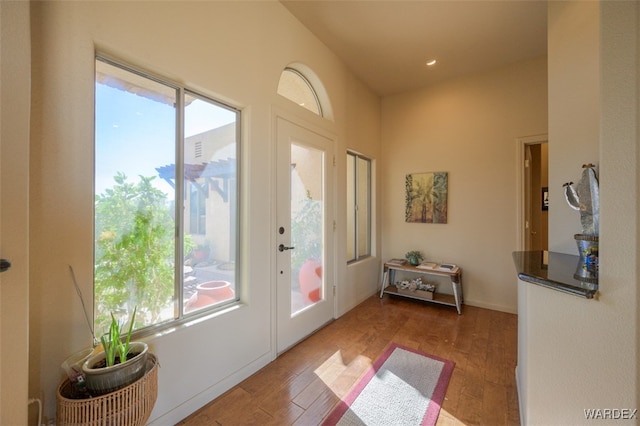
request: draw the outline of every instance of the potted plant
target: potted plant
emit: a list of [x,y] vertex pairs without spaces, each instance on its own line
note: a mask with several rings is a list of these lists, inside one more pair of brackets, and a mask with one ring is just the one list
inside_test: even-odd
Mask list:
[[207,261],[210,255],[210,249],[208,245],[204,244],[198,244],[192,251],[193,264],[196,264]]
[[424,259],[420,251],[414,250],[410,251],[405,254],[405,257],[409,262],[412,266],[416,266],[420,264]]
[[133,383],[144,375],[146,368],[148,345],[143,342],[130,342],[137,308],[133,312],[128,330],[123,336],[124,322],[121,326],[111,313],[112,319],[108,331],[101,338],[102,350],[87,359],[82,367],[85,377],[86,386],[92,397],[115,391]]

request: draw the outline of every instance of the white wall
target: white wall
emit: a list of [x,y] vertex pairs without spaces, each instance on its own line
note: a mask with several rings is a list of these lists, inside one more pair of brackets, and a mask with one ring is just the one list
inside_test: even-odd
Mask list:
[[563,212],[564,201],[559,195],[563,179],[575,179],[583,162],[598,162],[600,166],[600,192],[601,198],[599,296],[593,300],[584,299],[525,283],[519,282],[519,343],[518,380],[522,422],[529,425],[586,424],[584,409],[634,409],[638,408],[638,244],[638,186],[639,160],[637,124],[638,120],[638,50],[639,6],[637,2],[549,2],[549,110],[550,186],[553,210],[550,219],[550,247],[576,254],[573,248],[573,235],[579,228],[579,217]]
[[[408,250],[421,250],[427,258],[437,262],[451,262],[459,264],[463,269],[464,303],[509,312],[516,312],[516,287],[513,283],[512,251],[517,250],[517,208],[516,138],[547,133],[547,68],[546,57],[515,64],[490,72],[450,81],[419,91],[383,98],[382,153],[384,160],[381,177],[382,199],[383,258],[402,257]],[[405,200],[405,175],[420,172],[449,172],[448,224],[406,223],[404,218]]]
[[582,164],[591,163],[598,165],[600,96],[600,44],[598,26],[598,2],[587,2],[583,9],[576,9],[574,2],[551,2],[548,17],[549,99],[549,182],[550,200],[549,219],[549,250],[562,253],[579,254],[573,235],[581,232],[580,217],[578,212],[568,207],[562,191],[562,185],[567,182],[576,182],[581,178]]
[[[371,244],[372,250],[371,257],[349,264],[346,269],[344,278],[337,281],[348,285],[341,286],[338,301],[338,312],[340,316],[368,297],[378,289],[381,266],[381,226],[380,213],[383,206],[379,196],[381,175],[379,164],[384,161],[381,155],[380,140],[380,122],[381,118],[380,99],[370,93],[360,85],[349,85],[347,96],[353,106],[347,112],[347,122],[355,124],[347,131],[346,138],[347,148],[359,153],[372,160],[372,203],[371,222],[373,227]],[[346,219],[339,221],[337,232],[338,240],[337,259],[346,259]],[[338,164],[339,182],[344,182],[346,174],[346,151],[338,154]],[[341,215],[346,214],[346,203],[337,207]]]
[[[337,59],[277,1],[258,2],[33,2],[32,7],[33,45],[33,119],[31,149],[31,208],[30,229],[31,279],[30,394],[44,399],[46,416],[53,416],[56,388],[62,377],[60,363],[72,353],[90,345],[91,339],[66,266],[73,265],[86,299],[92,295],[93,199],[93,65],[95,48],[185,84],[242,109],[243,128],[241,205],[244,212],[254,212],[242,216],[242,305],[239,309],[150,338],[149,343],[160,360],[159,397],[151,419],[160,424],[173,424],[271,360],[274,356],[272,296],[274,269],[272,251],[275,239],[274,196],[273,113],[277,110],[336,134],[339,170],[343,169],[348,143],[354,143],[372,155],[378,155],[379,102]],[[275,94],[281,69],[294,61],[310,67],[322,81],[330,97],[333,121],[323,120]],[[355,274],[356,281],[345,282],[344,243],[337,252],[337,278],[340,313],[373,292],[365,274]],[[336,186],[338,235],[344,235],[344,171],[339,171]],[[355,111],[363,111],[358,120],[352,120]]]

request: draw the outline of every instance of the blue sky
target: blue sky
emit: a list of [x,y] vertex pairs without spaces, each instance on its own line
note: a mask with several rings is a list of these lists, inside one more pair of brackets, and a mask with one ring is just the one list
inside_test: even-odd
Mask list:
[[[96,195],[113,185],[113,178],[117,172],[123,172],[132,181],[137,180],[139,175],[150,176],[158,175],[154,168],[175,163],[175,111],[174,106],[102,84],[96,84],[95,177]],[[199,99],[196,99],[186,107],[185,118],[185,133],[186,137],[225,125],[235,120],[235,113]],[[173,198],[172,189],[167,183],[158,178],[157,186]],[[160,84],[150,81],[150,84]]]

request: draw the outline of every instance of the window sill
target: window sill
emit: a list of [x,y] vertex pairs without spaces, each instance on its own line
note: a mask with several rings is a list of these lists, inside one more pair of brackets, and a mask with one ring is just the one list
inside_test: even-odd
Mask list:
[[373,258],[373,256],[369,255],[361,257],[360,258],[347,261],[347,266],[355,265],[362,262],[366,261]]
[[134,333],[132,337],[138,340],[148,341],[149,340],[171,334],[185,328],[191,327],[201,323],[230,313],[247,305],[241,302],[236,302],[236,303],[228,305],[216,310],[206,311],[199,314],[190,315],[189,317],[158,324],[155,326],[146,328]]

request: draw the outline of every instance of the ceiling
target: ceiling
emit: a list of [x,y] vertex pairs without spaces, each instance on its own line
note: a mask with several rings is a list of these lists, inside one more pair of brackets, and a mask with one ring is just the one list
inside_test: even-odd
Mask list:
[[[451,0],[445,1],[423,0],[361,1],[329,0],[313,1],[299,0],[293,1],[281,0],[282,4],[341,59],[351,71],[380,96],[384,96],[421,88],[450,78],[483,72],[513,63],[546,55],[547,43],[547,2],[540,0],[536,1],[514,0],[488,1],[479,0],[465,1]],[[430,59],[437,59],[436,65],[427,68],[426,63]]]

